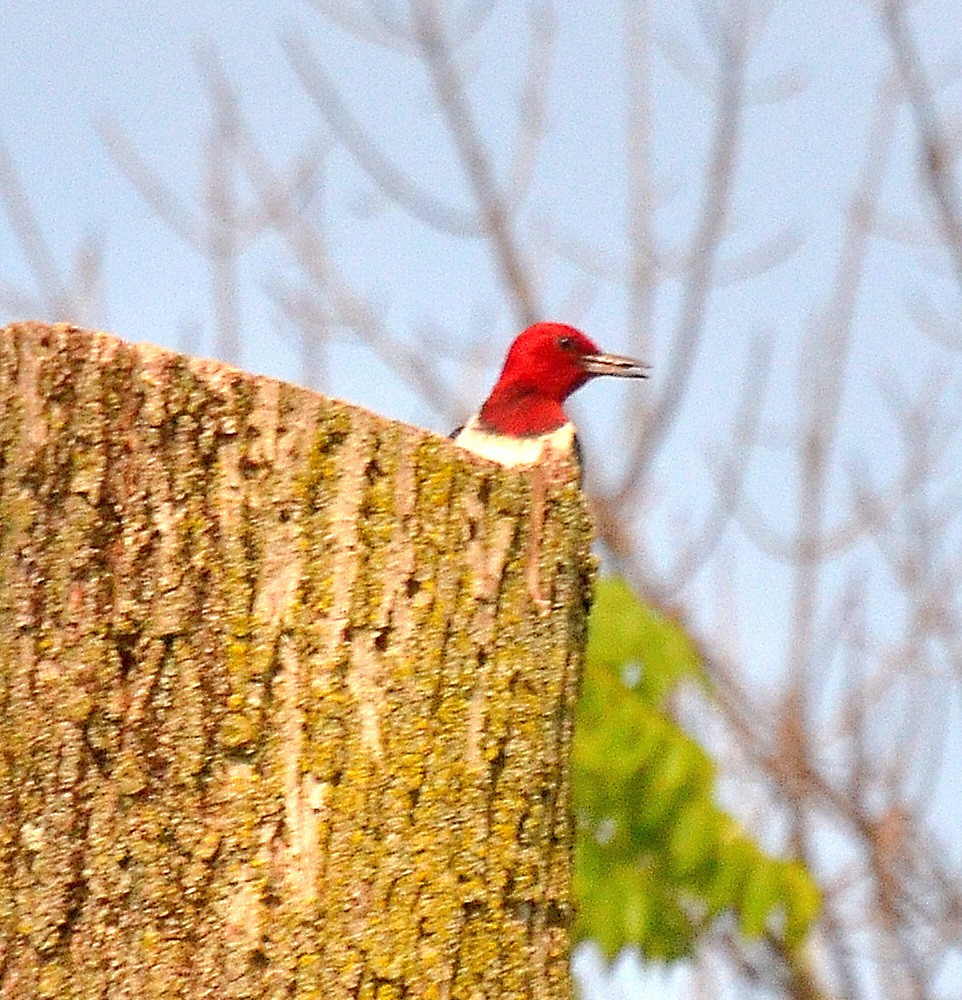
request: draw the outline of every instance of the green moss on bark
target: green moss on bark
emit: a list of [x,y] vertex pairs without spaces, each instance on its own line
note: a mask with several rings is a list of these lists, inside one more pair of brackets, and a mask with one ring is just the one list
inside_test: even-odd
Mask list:
[[22,997],[429,997],[568,998],[571,832],[568,760],[592,569],[587,515],[569,469],[548,469],[543,487],[474,459],[442,439],[291,386],[72,328],[21,324],[0,333],[0,935],[4,952],[0,989]]

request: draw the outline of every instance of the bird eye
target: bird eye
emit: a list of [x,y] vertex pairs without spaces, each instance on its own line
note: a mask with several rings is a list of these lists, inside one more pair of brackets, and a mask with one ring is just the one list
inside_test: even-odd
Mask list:
[[558,339],[557,343],[560,348],[567,351],[573,350],[575,346],[573,338],[569,336],[563,336]]

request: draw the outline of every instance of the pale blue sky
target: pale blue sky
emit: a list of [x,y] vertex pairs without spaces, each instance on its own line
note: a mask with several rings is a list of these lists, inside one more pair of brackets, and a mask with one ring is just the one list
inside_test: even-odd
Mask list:
[[[105,326],[124,338],[179,345],[185,324],[207,314],[208,291],[192,254],[152,217],[107,156],[91,124],[106,116],[122,124],[157,171],[182,193],[200,189],[197,138],[210,119],[194,56],[206,44],[219,52],[257,135],[282,160],[323,129],[280,47],[281,32],[302,30],[386,153],[453,202],[466,201],[466,187],[445,143],[439,142],[426,84],[397,56],[348,39],[302,2],[111,0],[0,0],[0,136],[10,150],[48,239],[63,266],[83,235],[102,239],[107,278]],[[775,388],[767,415],[773,428],[789,427],[794,414],[794,368],[801,331],[823,299],[841,236],[843,213],[861,162],[873,94],[887,71],[887,52],[868,3],[809,1],[779,4],[752,61],[752,79],[796,69],[806,88],[786,104],[756,107],[748,115],[734,211],[740,229],[723,259],[787,228],[806,237],[798,254],[759,279],[718,290],[709,313],[710,334],[690,397],[684,429],[663,461],[671,517],[694,516],[706,503],[700,491],[702,454],[733,409],[748,338],[759,326],[777,330]],[[559,42],[547,142],[531,204],[575,236],[617,254],[625,249],[618,4],[559,0]],[[428,319],[467,332],[486,316],[495,355],[516,331],[510,312],[493,296],[489,260],[480,249],[429,235],[379,196],[342,153],[330,165],[331,242],[347,275],[382,304],[393,329],[406,336]],[[957,372],[958,359],[906,335],[905,297],[924,286],[947,312],[958,306],[943,264],[919,266],[919,255],[894,243],[876,243],[858,313],[852,367],[859,375],[846,395],[845,448],[871,455],[891,447],[891,429],[876,380],[939,368]],[[709,102],[658,58],[655,169],[665,188],[679,191],[658,213],[658,232],[665,244],[677,243],[688,233],[709,119]],[[490,142],[506,150],[525,42],[523,5],[507,4],[495,14],[473,69],[473,95]],[[761,679],[780,658],[787,596],[785,568],[749,555],[738,562],[747,661]],[[338,348],[327,389],[395,417],[447,430],[365,352],[347,343]],[[271,249],[265,246],[247,264],[245,366],[286,378],[300,378],[296,354],[276,328],[274,312],[258,290]],[[919,4],[916,22],[932,65],[942,65],[962,36],[962,4],[951,0]],[[591,415],[589,441],[615,462],[618,390],[596,384],[583,393],[575,410]],[[579,320],[593,337],[612,349],[629,349],[623,293],[608,287]],[[776,524],[788,517],[791,469],[775,452],[758,456],[753,493]],[[908,122],[903,118],[897,152],[886,182],[886,210],[918,220],[926,210],[909,188]],[[31,287],[26,265],[0,212],[0,282]],[[691,6],[664,1],[652,5],[657,20],[700,48]],[[658,299],[651,360],[658,365],[678,301],[670,287]],[[559,309],[572,282],[572,270],[558,265],[545,279],[547,309]],[[939,807],[946,828],[962,824],[958,780],[947,786]],[[649,526],[654,547],[667,546],[674,529],[664,513]],[[946,93],[947,106],[958,106],[958,86]],[[464,387],[481,401],[486,385]]]

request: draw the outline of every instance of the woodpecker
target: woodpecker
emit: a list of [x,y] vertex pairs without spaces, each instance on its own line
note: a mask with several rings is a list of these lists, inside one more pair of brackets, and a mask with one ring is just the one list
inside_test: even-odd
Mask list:
[[550,322],[541,322],[530,326],[516,337],[509,350],[500,377],[480,410],[451,435],[457,445],[505,466],[537,464],[547,447],[580,463],[580,454],[574,426],[563,409],[564,402],[571,394],[591,379],[600,376],[647,378],[650,366],[630,358],[602,352],[586,335],[571,326]]

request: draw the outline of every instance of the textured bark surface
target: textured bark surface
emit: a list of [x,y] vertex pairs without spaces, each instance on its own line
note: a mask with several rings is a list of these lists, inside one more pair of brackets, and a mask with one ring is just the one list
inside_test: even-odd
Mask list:
[[0,332],[0,996],[69,997],[567,998],[570,894],[569,746],[591,577],[588,520],[571,474],[556,468],[537,481],[479,463],[439,438],[289,385],[75,328],[21,324]]

